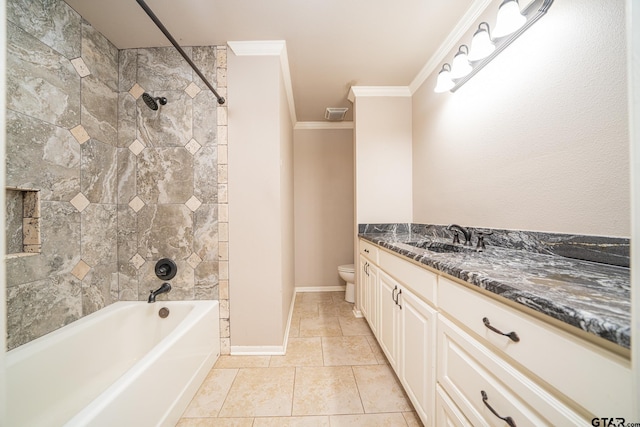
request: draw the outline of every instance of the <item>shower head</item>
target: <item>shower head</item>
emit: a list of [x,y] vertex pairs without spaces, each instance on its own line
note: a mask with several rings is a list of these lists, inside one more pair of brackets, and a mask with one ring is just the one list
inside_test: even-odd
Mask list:
[[164,105],[167,103],[167,99],[164,97],[155,97],[155,98],[149,94],[145,92],[142,96],[143,100],[148,107],[153,110],[158,110],[159,107],[158,104]]

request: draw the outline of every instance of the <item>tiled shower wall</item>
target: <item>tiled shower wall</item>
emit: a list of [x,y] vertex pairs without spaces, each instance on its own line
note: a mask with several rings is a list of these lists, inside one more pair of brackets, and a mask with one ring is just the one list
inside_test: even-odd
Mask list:
[[[221,299],[223,348],[228,348],[229,334],[228,319],[226,167],[226,107],[219,107],[211,93],[173,48],[119,50],[62,1],[8,0],[7,109],[7,187],[39,189],[41,209],[40,228],[42,248],[39,254],[15,254],[7,257],[8,348],[13,348],[67,324],[118,300],[146,300],[150,289],[160,287],[161,281],[152,273],[156,260],[166,257],[175,259],[179,273],[172,281],[172,292],[160,300]],[[226,91],[226,47],[193,47],[185,50],[224,96]],[[143,91],[168,98],[167,104],[152,112],[140,98]]]

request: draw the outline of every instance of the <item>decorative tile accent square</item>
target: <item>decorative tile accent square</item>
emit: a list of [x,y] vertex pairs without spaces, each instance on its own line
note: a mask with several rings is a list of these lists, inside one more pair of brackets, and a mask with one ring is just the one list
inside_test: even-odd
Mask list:
[[71,273],[73,275],[80,280],[83,280],[84,278],[91,269],[91,267],[82,260],[80,260],[72,270]]
[[136,213],[145,206],[145,203],[137,196],[136,195],[129,203],[129,205]]
[[199,93],[203,90],[197,85],[193,82],[192,82],[185,88],[185,92],[192,98],[193,98]]
[[195,212],[202,204],[202,203],[199,199],[194,196],[192,196],[185,204],[190,210]]
[[130,144],[128,148],[133,154],[137,156],[144,150],[145,146],[143,143],[142,143],[137,139]]
[[70,131],[73,136],[78,142],[79,144],[83,144],[84,143],[90,139],[90,136],[82,125],[78,125],[70,130]]
[[89,206],[90,202],[82,193],[78,193],[70,202],[79,212],[81,212],[88,206]]
[[136,99],[137,99],[143,94],[145,90],[139,85],[136,82],[131,89],[130,88],[129,93]]
[[191,254],[187,260],[187,262],[191,267],[195,269],[202,261],[201,257],[199,256],[198,256],[195,252]]
[[91,72],[81,57],[76,58],[70,61],[73,66],[80,77],[85,77],[91,74]]
[[185,146],[186,150],[193,155],[201,148],[201,146],[195,139],[191,139]]
[[129,262],[138,270],[144,265],[145,261],[145,260],[140,254],[136,253],[130,260]]

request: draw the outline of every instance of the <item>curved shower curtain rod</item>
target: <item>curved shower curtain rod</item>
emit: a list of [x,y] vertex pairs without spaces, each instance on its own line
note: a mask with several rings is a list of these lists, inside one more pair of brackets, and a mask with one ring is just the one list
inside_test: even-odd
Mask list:
[[195,64],[188,56],[169,32],[159,19],[144,1],[145,0],[136,0],[141,7],[151,19],[178,51],[187,62],[203,81],[216,97],[218,104],[223,105],[225,101],[224,97],[221,97]]

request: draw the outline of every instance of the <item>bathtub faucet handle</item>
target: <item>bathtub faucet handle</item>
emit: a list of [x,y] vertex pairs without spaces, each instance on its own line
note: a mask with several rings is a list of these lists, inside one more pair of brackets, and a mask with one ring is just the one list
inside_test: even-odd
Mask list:
[[154,303],[156,299],[156,296],[160,294],[169,292],[171,289],[171,285],[166,282],[161,285],[161,287],[156,290],[151,290],[150,293],[148,300],[148,303]]

